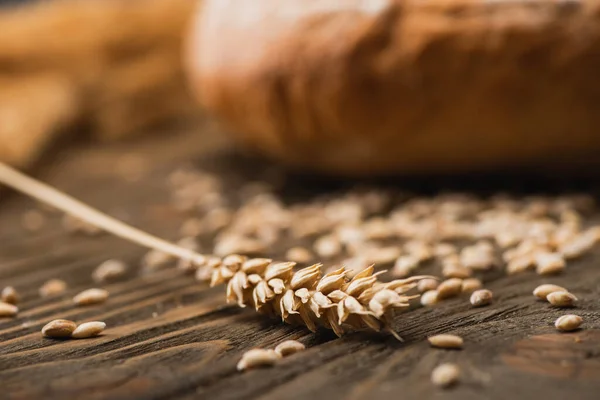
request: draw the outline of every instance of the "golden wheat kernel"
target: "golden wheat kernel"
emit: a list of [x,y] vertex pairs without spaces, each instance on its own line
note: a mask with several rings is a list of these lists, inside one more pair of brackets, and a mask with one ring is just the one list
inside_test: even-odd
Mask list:
[[473,292],[481,288],[482,288],[483,284],[482,284],[481,280],[480,280],[476,278],[470,278],[463,280],[461,290],[462,293],[464,293],[468,294]]
[[50,322],[43,327],[41,331],[43,336],[53,338],[66,338],[70,337],[77,327],[75,322],[63,319],[58,319]]
[[432,336],[428,338],[429,343],[434,347],[443,348],[448,348],[457,349],[462,347],[464,343],[463,339],[459,336],[448,334],[441,334],[439,335]]
[[7,317],[13,317],[17,315],[18,311],[18,307],[12,304],[1,301],[0,302],[0,318]]
[[81,323],[72,333],[71,336],[76,339],[80,339],[93,337],[97,336],[102,332],[103,332],[106,327],[106,323],[99,321],[95,321],[91,322]]
[[442,269],[442,275],[446,278],[457,278],[464,279],[468,278],[472,276],[472,270],[461,265],[457,264],[445,264]]
[[330,235],[326,235],[316,240],[313,246],[316,253],[320,256],[326,258],[331,258],[337,256],[341,251],[341,244],[337,238]]
[[150,250],[143,256],[141,264],[144,269],[151,271],[157,270],[167,266],[175,259],[169,254],[158,250]]
[[536,272],[541,275],[550,275],[557,274],[565,270],[566,264],[563,258],[560,254],[556,253],[541,253],[536,255],[535,259],[536,265]]
[[304,350],[305,348],[304,344],[300,343],[299,341],[293,340],[286,340],[275,347],[274,351],[282,357],[284,357],[295,353]]
[[286,253],[286,259],[299,263],[308,263],[314,258],[312,253],[307,249],[303,247],[294,247],[289,249]]
[[456,296],[461,293],[462,289],[462,279],[455,278],[451,278],[442,282],[441,282],[437,289],[438,293],[438,298],[439,300],[448,298]]
[[444,258],[453,254],[457,254],[458,250],[457,250],[456,246],[453,245],[448,243],[438,243],[438,244],[434,246],[433,251],[434,255],[439,258]]
[[237,370],[241,371],[252,368],[266,366],[271,366],[275,364],[277,360],[281,358],[281,356],[273,350],[259,349],[252,349],[243,354],[241,359],[237,365]]
[[517,256],[511,259],[506,266],[506,270],[507,274],[512,275],[524,272],[532,268],[535,264],[534,257],[530,254],[525,254],[527,255]]
[[567,259],[579,257],[589,251],[596,244],[599,239],[597,231],[591,229],[577,235],[559,247],[559,252]]
[[365,250],[365,256],[368,260],[369,265],[371,263],[379,265],[384,265],[392,263],[400,256],[401,252],[399,247],[395,246],[386,246],[384,247],[376,247],[369,249]]
[[58,279],[50,279],[42,285],[39,289],[39,293],[41,297],[49,297],[61,294],[66,290],[67,286],[66,282],[62,280]]
[[396,277],[406,277],[410,275],[413,270],[417,268],[419,264],[419,260],[414,256],[410,255],[405,255],[407,256],[402,256],[397,259],[394,266],[392,270],[392,275]]
[[73,301],[76,305],[84,306],[87,305],[99,304],[105,302],[109,296],[109,292],[103,289],[93,288],[85,290],[74,296]]
[[22,215],[21,221],[22,227],[31,232],[36,232],[42,229],[46,221],[46,218],[43,213],[37,210],[29,210]]
[[0,295],[0,300],[6,303],[13,304],[13,305],[18,303],[20,297],[18,293],[15,288],[11,286],[6,286],[2,291]]
[[127,265],[123,261],[115,259],[110,259],[100,264],[92,273],[92,277],[94,281],[99,283],[117,280],[123,276],[127,271]]
[[435,279],[431,278],[426,278],[420,280],[417,285],[417,290],[421,293],[428,292],[426,291],[434,290],[438,287],[439,283],[439,281]]
[[547,300],[547,296],[551,293],[556,292],[568,292],[568,290],[560,286],[552,284],[542,284],[534,289],[533,294],[535,296],[543,300]]
[[436,290],[430,290],[423,293],[420,298],[420,303],[424,306],[430,306],[436,304],[438,301],[438,291]]
[[510,231],[500,231],[495,234],[494,238],[496,242],[500,248],[505,249],[513,246],[518,244],[522,240],[522,236]]
[[475,307],[479,307],[483,306],[488,305],[492,302],[492,299],[493,295],[491,291],[486,289],[481,289],[473,292],[470,298],[470,303]]
[[459,367],[455,364],[449,363],[445,363],[438,366],[432,371],[431,378],[432,383],[437,386],[444,388],[449,387],[458,382],[460,378],[460,371]]
[[557,330],[566,332],[573,331],[579,329],[583,321],[581,317],[577,315],[565,315],[558,318],[555,322],[555,326]]
[[566,291],[556,291],[548,294],[547,299],[550,304],[554,306],[561,307],[569,307],[573,306],[577,299],[574,295]]

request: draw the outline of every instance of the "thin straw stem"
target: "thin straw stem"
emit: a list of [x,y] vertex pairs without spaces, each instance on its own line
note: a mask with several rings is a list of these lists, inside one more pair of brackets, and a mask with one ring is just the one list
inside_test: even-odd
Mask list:
[[0,182],[16,190],[63,211],[88,223],[120,237],[148,248],[158,250],[176,257],[191,260],[202,255],[161,239],[124,223],[97,210],[69,196],[46,184],[32,178],[1,162],[0,163]]

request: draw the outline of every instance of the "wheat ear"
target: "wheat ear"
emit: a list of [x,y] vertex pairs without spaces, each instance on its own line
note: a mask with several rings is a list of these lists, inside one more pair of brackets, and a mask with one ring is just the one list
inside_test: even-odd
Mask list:
[[241,307],[252,306],[257,312],[272,316],[277,316],[287,323],[304,325],[313,332],[320,326],[332,330],[340,337],[348,330],[356,331],[361,330],[388,331],[401,340],[391,327],[394,310],[408,308],[409,300],[419,295],[409,296],[405,294],[417,285],[418,280],[430,277],[422,276],[415,276],[405,279],[382,282],[377,279],[383,271],[375,273],[373,264],[349,280],[343,267],[322,276],[322,264],[316,264],[294,272],[295,262],[273,262],[269,259],[257,258],[250,259],[239,255],[231,255],[221,259],[208,259],[197,271],[197,279],[210,281],[211,286],[227,284],[227,302],[236,302]]
[[199,254],[165,241],[108,216],[45,184],[27,176],[0,162],[0,182],[118,236],[138,244],[176,256],[197,269],[197,278],[210,281],[211,286],[227,283],[227,302],[236,302],[242,307],[251,306],[261,313],[281,317],[283,321],[293,324],[302,324],[313,332],[320,326],[331,329],[340,337],[348,330],[361,330],[368,329],[376,331],[387,330],[400,340],[399,336],[390,328],[394,310],[408,308],[410,299],[418,296],[406,296],[406,292],[415,287],[418,281],[428,277],[419,276],[383,283],[376,278],[383,272],[374,273],[374,267],[370,266],[351,279],[347,278],[344,268],[322,275],[320,263],[294,272],[295,262],[282,262],[274,263],[269,259],[256,258],[252,259],[238,255],[231,255],[222,259]]

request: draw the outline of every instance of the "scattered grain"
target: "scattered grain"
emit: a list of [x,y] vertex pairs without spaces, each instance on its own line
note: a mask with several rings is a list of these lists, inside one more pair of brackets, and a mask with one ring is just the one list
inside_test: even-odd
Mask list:
[[437,289],[438,293],[438,299],[440,300],[456,296],[460,294],[462,290],[462,279],[455,278],[451,278],[440,283]]
[[115,259],[109,259],[100,264],[94,271],[92,274],[93,281],[100,283],[118,280],[119,279],[124,276],[127,271],[127,265],[123,261]]
[[94,321],[92,322],[88,322],[80,324],[72,333],[71,336],[76,339],[80,339],[93,337],[97,336],[102,332],[103,332],[106,327],[106,323],[98,321]]
[[279,356],[284,357],[295,353],[305,349],[305,345],[295,340],[286,340],[275,347],[275,351]]
[[50,279],[42,285],[39,289],[39,293],[41,297],[48,297],[55,296],[61,294],[66,290],[67,286],[66,282],[62,280],[58,279]]
[[141,263],[143,268],[148,271],[153,271],[161,269],[167,266],[175,260],[170,254],[157,250],[151,250],[144,255]]
[[109,292],[103,289],[94,288],[88,289],[78,294],[73,298],[73,302],[77,305],[82,306],[98,304],[105,302],[109,296]]
[[569,307],[573,306],[577,299],[574,295],[566,291],[556,291],[548,294],[547,299],[550,304],[557,307]]
[[0,297],[1,300],[6,303],[13,304],[13,305],[18,303],[20,297],[18,293],[15,288],[11,286],[6,286],[2,291]]
[[442,269],[442,275],[446,278],[457,278],[464,279],[468,278],[472,276],[472,270],[463,266],[459,264],[445,264]]
[[0,318],[11,317],[13,317],[17,315],[18,311],[18,307],[12,304],[1,301],[0,302]]
[[488,305],[491,303],[493,295],[491,291],[486,289],[481,289],[473,292],[470,298],[470,303],[475,307],[479,307]]
[[431,278],[427,278],[420,280],[417,285],[417,288],[420,293],[422,293],[433,290],[437,289],[439,282],[438,280]]
[[464,293],[468,294],[473,292],[483,287],[482,281],[476,278],[469,278],[464,280],[463,279],[461,290],[462,293]]
[[555,322],[555,326],[557,330],[566,332],[573,331],[579,329],[583,321],[581,317],[577,315],[565,315],[558,318]]
[[456,349],[462,348],[464,343],[463,339],[459,336],[448,334],[442,334],[429,337],[428,340],[431,346],[439,348]]
[[392,270],[392,275],[395,277],[406,277],[410,275],[419,265],[419,261],[417,257],[412,255],[405,255],[407,256],[402,256],[397,259],[394,266]]
[[314,249],[316,253],[320,256],[324,258],[332,258],[338,255],[341,251],[341,244],[337,238],[337,237],[331,235],[327,235],[321,237],[315,241],[314,245]]
[[70,337],[77,327],[75,322],[63,319],[58,319],[50,322],[43,327],[41,331],[43,336],[51,338],[66,338]]
[[556,292],[568,292],[568,290],[560,286],[552,284],[542,284],[534,289],[533,294],[535,296],[543,300],[547,300],[547,296],[551,293]]
[[449,387],[458,382],[460,378],[460,371],[459,367],[455,364],[449,363],[445,363],[436,367],[433,371],[431,376],[431,380],[434,385],[444,388]]
[[438,291],[436,290],[430,290],[423,293],[420,298],[420,301],[423,306],[430,306],[436,304],[438,301]]
[[307,249],[303,247],[294,247],[289,249],[286,253],[286,259],[292,261],[299,263],[309,263],[314,258],[312,253]]
[[560,273],[564,271],[566,264],[561,254],[557,253],[541,253],[536,255],[535,259],[536,265],[536,272],[540,275],[552,275]]
[[252,368],[266,366],[271,366],[275,364],[277,360],[281,358],[279,354],[273,350],[259,349],[252,349],[243,354],[241,359],[237,365],[237,369],[240,371]]

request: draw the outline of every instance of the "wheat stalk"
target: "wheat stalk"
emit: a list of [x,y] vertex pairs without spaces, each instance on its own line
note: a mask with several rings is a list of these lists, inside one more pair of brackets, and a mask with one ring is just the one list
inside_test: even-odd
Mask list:
[[407,292],[416,286],[419,280],[431,277],[419,276],[385,282],[378,281],[378,276],[386,271],[375,272],[372,264],[349,280],[343,267],[322,276],[322,264],[315,264],[294,272],[295,262],[273,262],[269,259],[259,258],[250,259],[239,255],[231,255],[221,259],[209,259],[197,270],[197,277],[201,280],[210,280],[210,286],[227,284],[227,302],[236,302],[241,307],[250,306],[260,313],[272,316],[277,316],[287,323],[304,325],[314,333],[319,326],[333,330],[339,337],[349,330],[355,331],[360,330],[388,331],[401,340],[391,327],[394,310],[408,308],[409,300],[419,295],[408,296]]

